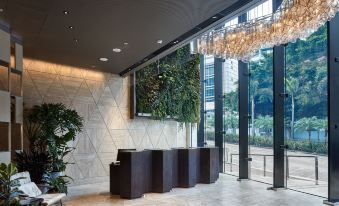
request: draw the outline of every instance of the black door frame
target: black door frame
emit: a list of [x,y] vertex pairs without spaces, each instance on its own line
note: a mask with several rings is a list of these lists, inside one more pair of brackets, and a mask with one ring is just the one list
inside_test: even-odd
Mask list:
[[324,201],[325,204],[333,205],[339,202],[339,136],[339,97],[338,93],[339,89],[339,29],[339,13],[328,23],[328,88],[328,152],[328,200]]
[[200,121],[198,126],[197,137],[197,146],[200,147],[204,147],[205,145],[205,79],[204,81],[205,75],[205,62],[204,55],[200,55]]
[[286,187],[286,182],[285,161],[285,152],[286,146],[285,146],[284,123],[284,104],[287,94],[285,94],[285,59],[285,46],[274,46],[273,49],[273,189],[284,188]]
[[249,167],[248,163],[250,159],[249,158],[248,148],[249,140],[248,126],[250,117],[248,113],[248,105],[249,100],[248,95],[249,89],[248,84],[249,86],[249,67],[247,63],[240,61],[238,63],[238,69],[239,97],[238,101],[239,115],[239,180],[249,179]]
[[224,152],[223,135],[223,129],[224,131],[223,124],[223,88],[222,84],[223,80],[223,67],[224,59],[220,58],[214,58],[214,77],[215,103],[215,134],[215,144],[219,149],[219,164],[220,172],[223,172],[224,157],[223,150]]

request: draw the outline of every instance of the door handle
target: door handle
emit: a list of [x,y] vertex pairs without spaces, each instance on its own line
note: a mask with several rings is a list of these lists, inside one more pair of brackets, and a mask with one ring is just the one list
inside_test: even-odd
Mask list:
[[289,94],[287,93],[280,93],[279,96],[281,97],[288,98],[289,96]]
[[288,149],[288,145],[280,145],[280,148],[283,149]]
[[253,117],[250,115],[244,115],[246,116],[242,116],[247,119],[251,119]]

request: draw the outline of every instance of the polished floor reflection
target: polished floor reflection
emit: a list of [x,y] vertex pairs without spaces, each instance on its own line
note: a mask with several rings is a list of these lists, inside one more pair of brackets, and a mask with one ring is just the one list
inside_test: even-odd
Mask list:
[[92,185],[71,187],[68,199],[65,204],[68,206],[76,206],[80,205],[85,206],[134,205],[146,206],[153,205],[169,205],[173,206],[180,205],[182,206],[187,205],[207,205],[216,206],[220,205],[235,206],[243,206],[247,205],[256,206],[270,206],[274,205],[281,206],[296,206],[294,205],[317,206],[322,205],[323,198],[317,197],[289,190],[281,190],[276,192],[267,190],[268,185],[252,181],[237,182],[235,177],[228,175],[222,174],[219,180],[214,184],[209,185],[199,184],[195,187],[190,189],[176,188],[171,192],[163,194],[147,193],[144,198],[133,200],[124,200],[119,198],[119,196],[110,196],[108,192],[108,183]]

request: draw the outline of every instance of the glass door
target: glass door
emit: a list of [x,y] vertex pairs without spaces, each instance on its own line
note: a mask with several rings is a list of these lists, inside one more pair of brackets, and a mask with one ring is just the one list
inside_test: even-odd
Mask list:
[[239,175],[239,121],[238,98],[238,61],[233,59],[226,59],[223,65],[223,95],[224,93],[223,115],[224,147],[224,169],[225,173],[231,174],[237,176]]
[[263,49],[258,52],[258,54],[251,59],[249,63],[249,114],[250,118],[249,125],[249,157],[251,158],[250,167],[250,179],[256,180],[271,184],[273,183],[273,49]]
[[327,54],[327,27],[325,25],[306,39],[299,40],[294,43],[289,43],[285,49],[285,65],[285,91],[289,94],[285,102],[285,141],[288,146],[286,157],[286,169],[287,187],[307,193],[314,194],[320,196],[327,197],[328,178],[327,137]]
[[204,119],[205,144],[209,146],[215,146],[215,103],[214,82],[214,57],[212,56],[204,56],[205,59],[204,70],[205,75],[204,80],[204,92],[205,96],[204,97],[205,112]]
[[[239,94],[238,81],[239,78],[238,73],[238,60],[234,59],[225,59],[222,70],[223,79],[222,83],[223,97],[223,129],[224,133],[223,137],[224,155],[224,172],[232,175],[239,176],[239,119],[238,98]],[[236,17],[231,20],[225,23],[225,27],[229,27],[238,24],[238,17]]]

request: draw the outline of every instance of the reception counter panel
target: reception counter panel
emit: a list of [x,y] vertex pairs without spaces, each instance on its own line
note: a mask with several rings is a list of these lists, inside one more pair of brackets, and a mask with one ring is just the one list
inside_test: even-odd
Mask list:
[[185,188],[194,187],[196,184],[201,183],[208,184],[213,183],[219,178],[219,168],[218,164],[219,158],[218,147],[206,147],[204,148],[177,148],[166,150],[145,150],[141,151],[131,150],[120,150],[118,154],[119,162],[113,163],[110,166],[110,190],[111,194],[120,195],[122,198],[131,199],[142,197],[144,193],[152,192],[161,193],[168,192],[175,187],[181,187]]

